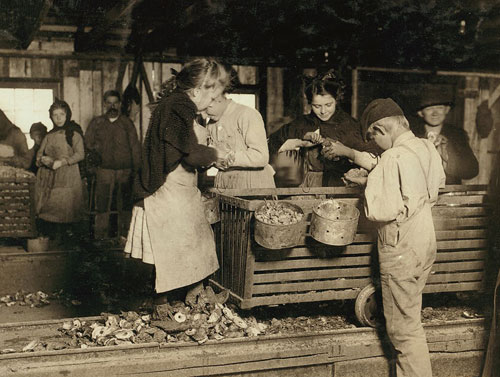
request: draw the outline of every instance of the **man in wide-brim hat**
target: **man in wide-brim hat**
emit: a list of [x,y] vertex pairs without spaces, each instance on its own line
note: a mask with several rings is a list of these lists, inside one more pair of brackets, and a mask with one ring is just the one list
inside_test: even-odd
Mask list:
[[463,179],[470,179],[475,177],[478,173],[479,169],[477,160],[469,144],[467,133],[462,129],[444,122],[453,105],[452,95],[446,89],[434,88],[424,91],[418,102],[417,111],[418,116],[423,119],[423,123],[414,125],[412,129],[416,136],[429,139],[436,147],[443,161],[443,167],[446,172],[446,184],[460,184]]

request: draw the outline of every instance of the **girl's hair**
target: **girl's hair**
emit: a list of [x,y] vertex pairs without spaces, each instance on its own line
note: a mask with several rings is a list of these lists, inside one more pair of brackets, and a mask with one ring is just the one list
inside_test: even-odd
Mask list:
[[68,103],[57,98],[56,98],[53,104],[50,106],[49,111],[49,115],[52,120],[52,118],[53,112],[57,109],[61,109],[65,111],[66,115],[66,123],[70,121],[72,117],[72,113]]
[[133,101],[138,104],[142,103],[141,102],[141,97],[138,90],[135,86],[129,85],[128,85],[125,90],[123,94],[122,104],[121,107],[121,113],[126,116],[128,117],[130,114],[130,106],[132,102]]
[[306,84],[305,93],[308,103],[311,103],[314,95],[331,95],[337,101],[341,101],[343,97],[344,93],[345,85],[343,81],[335,74],[333,69],[325,73],[312,78],[310,77],[305,78]]
[[163,98],[171,94],[174,90],[178,89],[186,92],[192,89],[201,87],[208,88],[212,88],[219,84],[223,87],[228,86],[231,78],[229,73],[222,64],[213,59],[199,58],[190,61],[184,65],[180,72],[176,72],[175,70],[171,69],[173,76],[168,80],[162,84],[161,90],[158,95],[159,99]]

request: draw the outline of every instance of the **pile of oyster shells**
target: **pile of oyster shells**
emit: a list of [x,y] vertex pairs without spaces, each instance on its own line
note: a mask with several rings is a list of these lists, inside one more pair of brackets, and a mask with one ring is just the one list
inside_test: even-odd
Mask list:
[[25,292],[21,290],[13,294],[0,297],[0,305],[3,304],[9,307],[15,305],[35,307],[41,307],[50,304],[49,295],[41,291],[30,293]]
[[185,302],[178,301],[157,306],[153,314],[141,314],[133,311],[123,312],[119,314],[101,313],[102,320],[91,321],[76,319],[64,322],[58,330],[60,334],[54,342],[34,340],[23,348],[23,352],[71,348],[86,348],[93,347],[156,342],[161,343],[194,341],[201,345],[210,339],[217,340],[228,338],[251,337],[265,333],[268,326],[263,323],[259,323],[254,317],[242,318],[225,303],[228,297],[228,291],[223,291],[216,295],[211,287],[206,287]]

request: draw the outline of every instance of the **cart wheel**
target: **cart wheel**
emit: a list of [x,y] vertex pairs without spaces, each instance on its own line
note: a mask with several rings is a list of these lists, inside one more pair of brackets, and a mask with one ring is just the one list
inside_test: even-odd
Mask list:
[[361,290],[356,298],[355,305],[355,313],[356,317],[361,324],[366,326],[375,327],[379,321],[380,316],[381,312],[381,306],[377,302],[377,298],[376,289],[374,285],[370,283]]

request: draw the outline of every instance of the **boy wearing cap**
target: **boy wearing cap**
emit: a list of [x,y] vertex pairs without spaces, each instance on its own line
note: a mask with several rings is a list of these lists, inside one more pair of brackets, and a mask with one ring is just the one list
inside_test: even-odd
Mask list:
[[435,258],[437,249],[431,208],[437,199],[439,188],[444,186],[445,178],[440,156],[431,142],[417,137],[410,131],[408,122],[401,109],[391,98],[373,100],[365,110],[361,118],[362,127],[365,138],[374,140],[384,151],[378,160],[368,158],[367,154],[356,151],[337,143],[333,148],[332,153],[345,156],[371,171],[367,178],[346,178],[359,183],[366,183],[365,196],[365,211],[367,218],[377,224],[378,236],[378,248],[384,313],[387,332],[397,353],[396,369],[398,377],[425,377],[432,376],[432,372],[426,339],[421,320],[422,293]]
[[443,166],[446,174],[446,184],[461,184],[461,180],[474,178],[479,172],[478,162],[469,144],[468,137],[464,130],[446,123],[445,120],[453,104],[452,100],[447,100],[448,95],[442,91],[432,90],[428,90],[419,101],[417,114],[423,120],[423,124],[417,124],[411,127],[417,137],[426,138],[432,142],[436,147],[442,159]]

